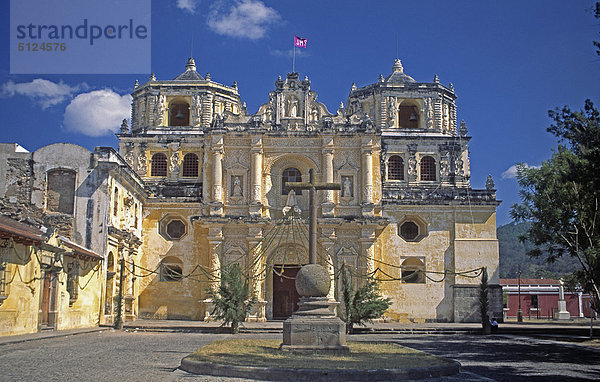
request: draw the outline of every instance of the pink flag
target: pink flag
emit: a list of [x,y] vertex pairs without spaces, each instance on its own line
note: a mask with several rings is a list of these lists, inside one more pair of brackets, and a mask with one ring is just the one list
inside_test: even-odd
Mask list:
[[307,46],[307,39],[302,39],[295,35],[294,38],[294,46],[302,48],[306,48]]

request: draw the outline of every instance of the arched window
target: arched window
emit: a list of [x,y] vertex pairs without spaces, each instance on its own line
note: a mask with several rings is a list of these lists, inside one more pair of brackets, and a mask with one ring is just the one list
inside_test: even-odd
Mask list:
[[404,180],[404,165],[402,157],[396,155],[392,155],[388,161],[388,180]]
[[421,158],[420,169],[420,179],[423,181],[436,181],[436,167],[434,158],[430,156],[425,156]]
[[198,156],[193,153],[189,153],[184,156],[183,160],[182,169],[183,167],[182,174],[183,177],[198,177]]
[[167,176],[167,158],[165,154],[161,153],[157,153],[152,156],[151,165],[151,176]]
[[182,261],[175,257],[170,256],[165,258],[161,262],[160,267],[160,271],[159,280],[168,282],[171,281],[178,281],[182,279]]
[[425,267],[423,261],[417,258],[408,258],[403,261],[402,266],[402,272],[401,276],[404,283],[425,283],[425,273],[424,275]]
[[189,104],[185,102],[174,102],[169,105],[169,126],[190,126],[190,115]]
[[113,215],[117,216],[118,212],[119,202],[118,193],[118,189],[116,186],[114,190],[113,210]]
[[419,128],[419,110],[417,106],[410,104],[403,103],[399,108],[398,115],[399,127],[404,128]]
[[299,170],[295,168],[288,168],[283,171],[282,176],[282,195],[288,195],[290,190],[285,186],[286,182],[300,182],[302,181],[301,174]]
[[52,170],[47,173],[47,184],[46,207],[48,211],[54,212],[58,212],[66,214],[73,214],[74,210],[74,203],[76,180],[76,173],[73,171],[61,169],[55,169],[57,170]]

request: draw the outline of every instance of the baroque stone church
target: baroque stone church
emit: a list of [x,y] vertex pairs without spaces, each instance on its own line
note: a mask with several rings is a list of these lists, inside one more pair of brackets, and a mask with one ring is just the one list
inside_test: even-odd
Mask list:
[[[386,316],[387,320],[461,322],[479,320],[478,299],[482,268],[486,268],[490,284],[490,315],[502,318],[502,299],[498,273],[499,260],[495,213],[498,203],[490,176],[484,189],[470,188],[469,135],[464,121],[457,127],[455,93],[452,84],[444,86],[435,75],[432,82],[418,82],[407,74],[397,58],[389,75],[361,88],[353,84],[346,102],[332,113],[319,101],[309,79],[293,72],[276,79],[273,88],[255,114],[249,113],[235,83],[227,86],[199,74],[191,57],[184,72],[172,80],[158,80],[153,73],[145,84],[134,84],[130,127],[125,120],[118,135],[119,149],[96,148],[94,152],[69,144],[48,145],[33,153],[3,148],[0,169],[0,194],[2,214],[19,218],[11,203],[31,204],[46,227],[62,220],[58,230],[64,239],[104,260],[96,275],[85,311],[100,306],[96,323],[110,323],[115,317],[118,290],[122,291],[125,318],[210,320],[213,307],[206,290],[218,282],[220,267],[237,261],[251,276],[251,287],[258,301],[247,319],[258,321],[287,318],[298,308],[294,277],[300,266],[308,263],[307,242],[286,236],[267,242],[279,225],[291,196],[285,182],[309,181],[309,171],[314,171],[316,181],[341,183],[341,191],[319,191],[318,214],[319,262],[329,268],[333,278],[330,298],[339,297],[340,268],[343,263],[350,269],[356,286],[370,276],[379,280],[383,294],[393,300]],[[30,195],[10,194],[19,170],[31,178]],[[295,205],[305,219],[308,214],[308,191],[295,194]],[[14,168],[16,160],[32,161],[34,166]],[[60,267],[44,266],[39,271],[60,272]],[[118,277],[123,268],[123,283]]]
[[[294,276],[294,266],[308,263],[306,248],[284,240],[262,252],[260,261],[252,261],[252,250],[260,245],[281,215],[289,193],[285,182],[306,181],[312,168],[318,181],[342,183],[341,191],[321,191],[319,207],[318,236],[326,255],[319,260],[330,267],[335,280],[342,262],[353,268],[357,283],[366,274],[382,280],[382,291],[394,302],[387,315],[391,319],[461,321],[472,319],[479,279],[472,270],[486,267],[492,284],[498,284],[498,244],[496,238],[495,209],[498,204],[492,184],[482,191],[470,188],[468,133],[464,122],[457,128],[454,86],[443,86],[435,75],[432,83],[419,83],[404,72],[400,60],[396,60],[390,74],[365,87],[352,86],[347,102],[332,113],[319,101],[309,79],[293,72],[277,79],[271,92],[255,114],[248,113],[235,84],[226,86],[196,72],[194,59],[189,59],[184,72],[172,80],[157,80],[153,75],[147,83],[134,86],[131,131],[124,125],[119,135],[119,153],[144,181],[148,194],[145,201],[140,266],[152,270],[166,267],[184,276],[200,266],[210,272],[233,261],[265,271],[264,277],[252,284],[259,301],[250,318],[258,320],[288,317],[295,308],[295,288],[272,269],[288,265],[287,274]],[[211,311],[210,301],[195,279],[160,275],[139,279],[139,316],[149,317],[208,319]],[[304,217],[308,209],[308,194],[295,196]],[[209,277],[197,271],[198,278]]]

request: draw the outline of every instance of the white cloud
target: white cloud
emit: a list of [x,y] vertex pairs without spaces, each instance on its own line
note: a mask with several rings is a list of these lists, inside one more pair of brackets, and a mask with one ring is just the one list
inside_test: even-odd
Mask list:
[[12,97],[16,95],[19,95],[28,97],[40,104],[43,109],[63,102],[69,98],[84,85],[80,85],[72,87],[61,82],[57,83],[39,78],[31,81],[32,82],[17,83],[10,81],[2,85],[1,95],[5,97]]
[[518,168],[519,166],[523,166],[526,168],[538,168],[541,166],[532,166],[526,163],[519,163],[521,164],[516,164],[511,166],[505,171],[501,174],[501,178],[504,179],[515,179],[517,176]]
[[123,119],[128,118],[130,113],[131,96],[127,94],[122,96],[109,89],[102,89],[80,94],[75,97],[66,108],[63,122],[63,126],[66,130],[83,134],[89,136],[96,137],[110,134],[116,132],[119,128]]
[[195,13],[195,11],[197,4],[197,0],[177,0],[177,4],[176,4],[178,8],[185,10],[193,14]]
[[219,34],[234,37],[248,38],[254,40],[262,38],[265,35],[268,25],[273,23],[280,19],[279,13],[276,10],[265,5],[262,1],[256,0],[238,0],[227,9],[223,11],[223,6],[216,5],[210,13],[207,22],[209,27],[215,32]]

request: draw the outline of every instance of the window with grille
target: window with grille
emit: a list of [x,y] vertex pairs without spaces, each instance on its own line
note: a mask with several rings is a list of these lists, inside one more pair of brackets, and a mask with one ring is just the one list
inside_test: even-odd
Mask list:
[[301,174],[299,170],[295,168],[288,168],[283,171],[282,176],[282,195],[286,195],[289,194],[290,190],[286,187],[286,182],[300,182],[302,181]]
[[435,160],[430,156],[425,156],[421,159],[420,168],[420,175],[422,181],[436,181],[436,169]]
[[167,176],[167,158],[165,154],[161,153],[157,153],[152,156],[151,165],[151,176]]
[[404,165],[402,157],[394,155],[389,158],[388,163],[388,180],[404,180]]
[[182,176],[185,177],[197,177],[198,175],[198,156],[195,154],[191,153],[184,155],[183,162],[183,166],[182,164],[183,169]]
[[78,291],[79,287],[78,283],[79,275],[79,262],[72,262],[67,265],[67,290],[70,295],[70,304],[76,301],[78,297]]

